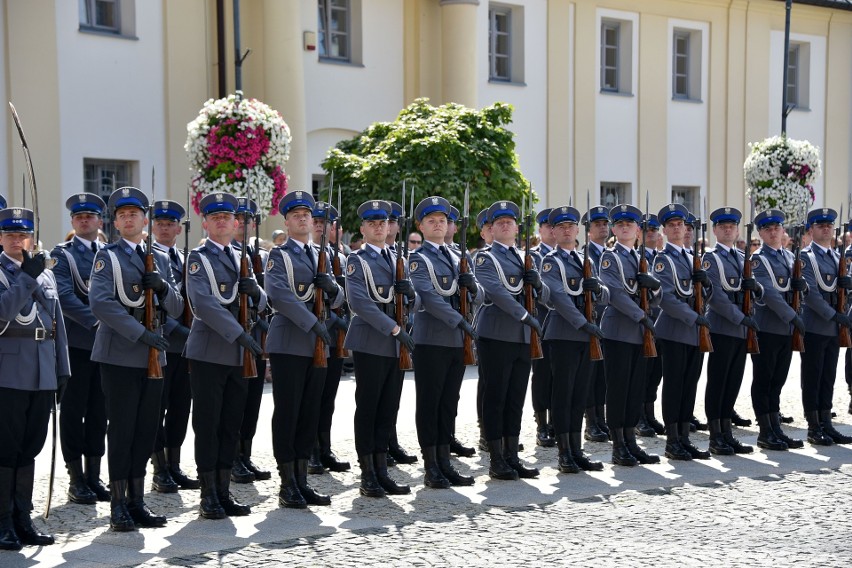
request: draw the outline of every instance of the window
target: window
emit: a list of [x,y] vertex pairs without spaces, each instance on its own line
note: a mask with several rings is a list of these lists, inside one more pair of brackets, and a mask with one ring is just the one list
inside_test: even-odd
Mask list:
[[129,37],[134,37],[135,31],[135,0],[78,0],[80,31],[103,33]]
[[491,4],[489,8],[489,43],[488,47],[489,63],[489,80],[495,82],[523,83],[524,77],[524,44],[523,39],[524,27],[523,8],[518,6]]
[[672,54],[672,98],[682,100],[701,100],[701,66],[702,34],[701,30],[675,29],[673,33]]
[[318,0],[318,43],[320,59],[337,60],[347,62],[351,61],[351,8],[349,0]]
[[787,104],[795,108],[805,109],[809,108],[809,62],[810,48],[809,44],[803,43],[791,43],[788,55],[786,92],[787,98]]
[[606,93],[619,93],[628,94],[632,93],[632,22],[619,20],[601,19],[600,54],[600,91]]
[[693,186],[673,186],[672,191],[671,202],[674,203],[683,205],[694,215],[698,216],[700,195],[700,188]]
[[[112,192],[118,188],[132,185],[133,162],[108,160],[84,159],[84,170],[83,191],[97,195],[107,202]],[[113,226],[109,211],[104,212],[104,230],[109,236],[113,236]]]
[[630,202],[631,192],[631,184],[627,183],[609,182],[601,182],[600,187],[600,201],[601,205],[610,208],[620,204],[625,204]]

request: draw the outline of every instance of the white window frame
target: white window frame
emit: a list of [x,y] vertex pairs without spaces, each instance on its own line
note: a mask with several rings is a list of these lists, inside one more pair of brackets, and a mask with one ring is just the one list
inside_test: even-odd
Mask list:
[[[690,99],[690,33],[683,30],[675,30],[673,36],[672,84],[673,98],[680,99]],[[679,46],[685,47],[683,51],[679,51]],[[679,69],[681,63],[684,69]]]
[[599,183],[600,191],[600,198],[599,203],[605,207],[611,208],[617,205],[631,203],[632,199],[632,185],[628,182],[607,182],[603,181]]
[[[489,10],[489,81],[512,82],[512,47],[513,42],[512,31],[512,7],[491,4]],[[499,40],[502,36],[506,38],[506,53],[498,52]],[[505,73],[500,73],[498,62],[505,62]],[[499,23],[502,17],[504,24],[504,29],[500,28]]]
[[700,186],[672,186],[671,191],[671,203],[678,203],[683,205],[692,213],[697,217],[700,209],[700,205],[702,197]]
[[[319,60],[324,61],[332,61],[348,63],[352,61],[352,4],[350,0],[318,0],[318,44]],[[332,17],[335,12],[344,13],[345,31],[331,30]],[[331,55],[331,48],[334,44],[334,38],[343,38],[345,55]]]
[[[608,94],[633,95],[633,72],[634,60],[633,56],[634,44],[634,24],[633,20],[605,16],[600,19],[600,46],[599,88],[601,93]],[[615,43],[607,43],[607,32],[612,32],[615,36]],[[607,52],[614,54],[615,64],[607,64]],[[612,84],[614,74],[614,84]]]
[[[601,27],[601,75],[600,79],[602,92],[619,92],[620,84],[619,76],[620,72],[620,46],[621,26],[619,22],[608,20],[603,20]],[[607,52],[614,51],[615,65],[607,65]],[[614,44],[607,44],[608,32],[614,32],[615,36],[615,40]],[[614,75],[614,85],[609,83],[607,77],[608,72]]]
[[[78,8],[79,30],[81,32],[121,37],[127,39],[135,39],[135,0],[78,0]],[[99,4],[112,4],[114,13],[112,25],[107,25],[97,21],[97,8]]]

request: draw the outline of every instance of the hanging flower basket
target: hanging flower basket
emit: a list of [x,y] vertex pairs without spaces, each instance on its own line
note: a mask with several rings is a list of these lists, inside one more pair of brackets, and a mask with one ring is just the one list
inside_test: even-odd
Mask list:
[[785,136],[775,136],[756,143],[749,144],[751,152],[744,164],[744,175],[748,188],[747,195],[753,198],[756,212],[772,208],[779,209],[784,212],[790,222],[796,223],[803,221],[815,198],[813,183],[821,173],[821,162],[819,156],[819,149],[809,142],[790,139]]
[[248,197],[256,201],[262,219],[268,214],[276,215],[280,201],[286,193],[288,184],[284,166],[289,157],[291,137],[289,128],[278,111],[255,99],[244,99],[240,91],[225,98],[206,101],[197,118],[187,125],[188,136],[184,147],[187,152],[190,168],[195,174],[192,179],[192,205],[198,214],[200,200],[210,192],[224,191],[240,197]]

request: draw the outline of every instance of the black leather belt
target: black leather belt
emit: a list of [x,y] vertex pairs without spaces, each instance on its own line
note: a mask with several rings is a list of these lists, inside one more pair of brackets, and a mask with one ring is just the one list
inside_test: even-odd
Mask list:
[[8,329],[0,335],[0,338],[28,338],[37,341],[41,341],[55,338],[55,333],[51,330],[44,328],[14,328],[12,329]]

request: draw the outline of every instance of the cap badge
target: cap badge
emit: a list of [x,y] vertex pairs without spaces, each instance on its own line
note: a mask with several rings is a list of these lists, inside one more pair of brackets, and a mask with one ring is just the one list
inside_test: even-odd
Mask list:
[[130,194],[130,189],[128,188],[124,188],[122,191],[122,196],[124,197],[128,197]]
[[375,209],[379,209],[379,202],[377,201],[373,201],[372,204],[372,208]]
[[627,211],[627,205],[621,205],[621,211],[623,212]]
[[302,191],[296,191],[295,194],[297,199],[302,199]]
[[669,204],[668,208],[670,211],[674,211],[675,209],[675,205],[673,204]]
[[726,207],[724,210],[726,214],[730,214],[731,213],[731,209],[730,207]]
[[434,205],[438,205],[439,201],[439,198],[437,197],[433,197],[431,200],[432,204]]
[[78,194],[78,199],[80,203],[86,202],[87,198],[87,195],[84,193],[80,193],[82,194]]
[[828,215],[828,210],[827,208],[823,208],[822,211],[823,215]]
[[567,213],[567,207],[562,206],[564,207],[561,208],[561,212],[563,213]]
[[13,211],[13,217],[16,218],[21,218],[22,216],[22,209],[20,208],[14,208]]

